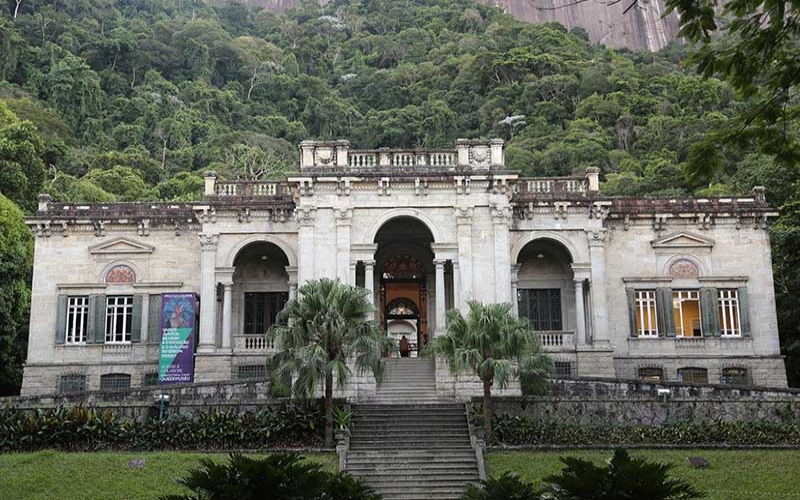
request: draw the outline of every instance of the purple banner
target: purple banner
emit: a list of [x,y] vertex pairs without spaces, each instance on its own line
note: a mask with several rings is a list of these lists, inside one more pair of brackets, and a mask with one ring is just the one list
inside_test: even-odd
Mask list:
[[159,371],[159,385],[186,383],[193,383],[194,361],[194,341],[196,296],[192,293],[162,294],[162,317]]

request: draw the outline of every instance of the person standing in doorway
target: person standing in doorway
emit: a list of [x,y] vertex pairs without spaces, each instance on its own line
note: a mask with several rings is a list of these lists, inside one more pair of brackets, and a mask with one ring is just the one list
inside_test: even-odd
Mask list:
[[409,341],[405,335],[403,335],[399,343],[399,349],[401,357],[410,357],[410,345]]

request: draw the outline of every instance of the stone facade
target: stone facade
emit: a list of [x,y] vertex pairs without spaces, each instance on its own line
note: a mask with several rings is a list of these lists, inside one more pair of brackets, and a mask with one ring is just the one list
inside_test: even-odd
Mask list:
[[[455,307],[466,311],[468,301],[513,302],[516,313],[531,319],[563,375],[609,377],[704,378],[706,382],[750,383],[781,387],[787,383],[779,350],[767,221],[773,214],[759,189],[750,198],[632,199],[600,196],[597,169],[588,169],[585,176],[561,178],[525,178],[505,168],[502,140],[459,140],[453,150],[352,150],[348,141],[300,143],[300,167],[282,182],[222,181],[208,173],[204,201],[190,204],[149,203],[81,204],[55,203],[42,194],[38,213],[26,220],[36,236],[29,349],[22,394],[44,394],[62,390],[77,378],[86,390],[100,389],[102,374],[130,375],[130,386],[139,386],[157,370],[161,319],[155,305],[163,292],[194,292],[199,298],[195,381],[212,382],[263,374],[264,360],[275,350],[264,334],[278,309],[309,279],[329,277],[373,290],[375,318],[391,335],[409,335],[415,349],[445,330],[445,310]],[[469,396],[478,388],[463,377],[452,377],[439,362],[436,379],[442,395]],[[109,337],[111,308],[121,296],[128,313],[121,340]],[[374,393],[374,381],[359,376],[341,396],[357,398]]]

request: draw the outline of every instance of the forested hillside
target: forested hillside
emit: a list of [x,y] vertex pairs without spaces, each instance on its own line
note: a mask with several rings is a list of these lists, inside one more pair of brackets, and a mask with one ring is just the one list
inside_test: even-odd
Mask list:
[[[529,25],[495,9],[465,0],[340,0],[321,7],[313,0],[281,15],[233,1],[216,8],[195,0],[5,0],[0,27],[0,191],[27,212],[34,210],[36,194],[45,190],[58,199],[75,201],[192,200],[202,195],[202,171],[212,169],[227,177],[278,176],[296,163],[296,142],[305,139],[348,138],[357,148],[429,146],[451,146],[458,137],[501,137],[507,140],[508,165],[530,175],[568,175],[591,165],[601,167],[605,193],[623,195],[748,193],[754,184],[766,184],[768,201],[779,207],[791,197],[798,170],[774,164],[769,157],[730,148],[712,175],[686,176],[684,168],[692,144],[743,106],[725,84],[680,68],[685,49],[674,45],[659,53],[632,53],[590,44],[583,29],[568,31],[558,24]],[[798,335],[797,259],[784,245],[775,247],[784,343]],[[0,341],[0,364],[21,356],[20,343]],[[798,223],[786,215],[781,227],[793,228]],[[776,241],[795,233],[781,231]],[[17,333],[26,328],[15,319]]]

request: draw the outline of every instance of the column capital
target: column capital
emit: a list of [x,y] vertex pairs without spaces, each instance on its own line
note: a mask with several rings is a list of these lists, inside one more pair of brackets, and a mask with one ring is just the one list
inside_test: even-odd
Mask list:
[[200,242],[201,246],[201,251],[215,251],[219,240],[219,235],[213,234],[199,233]]
[[374,268],[376,261],[374,260],[363,260],[362,263],[364,264],[365,268]]
[[503,205],[496,203],[490,204],[490,211],[494,225],[509,225],[511,222],[512,212],[512,208],[507,205]]
[[606,241],[607,235],[607,229],[601,229],[593,230],[587,229],[586,232],[590,248],[591,247],[604,247]]
[[314,226],[316,207],[299,207],[295,209],[295,216],[297,223],[303,226]]
[[337,226],[347,226],[351,225],[352,221],[352,208],[335,208],[334,213]]
[[470,206],[458,206],[454,208],[456,219],[458,225],[471,225],[473,221],[473,216],[474,208]]
[[443,268],[445,264],[448,261],[445,259],[434,259],[433,262],[436,268]]
[[521,268],[521,264],[517,263],[516,264],[512,264],[510,267],[511,272],[512,284],[517,283],[518,281],[518,273]]

